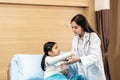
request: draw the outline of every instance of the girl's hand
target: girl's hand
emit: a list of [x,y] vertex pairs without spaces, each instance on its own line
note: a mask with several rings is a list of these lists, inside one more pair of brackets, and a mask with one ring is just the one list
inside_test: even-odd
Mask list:
[[69,58],[66,59],[69,60],[65,63],[69,64],[72,64],[81,60],[80,59],[78,56],[73,56]]
[[[63,60],[66,65],[67,60],[68,62],[70,57],[63,59],[62,62]],[[75,54],[73,53],[71,53],[71,57],[75,56]]]

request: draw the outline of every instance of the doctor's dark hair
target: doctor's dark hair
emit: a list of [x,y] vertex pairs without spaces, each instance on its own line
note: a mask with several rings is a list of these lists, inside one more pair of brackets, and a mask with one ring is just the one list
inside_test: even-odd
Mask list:
[[45,58],[50,55],[47,53],[50,51],[52,51],[53,46],[57,43],[55,42],[48,42],[46,43],[45,43],[43,47],[44,53],[41,63],[41,67],[44,72],[45,70]]
[[95,32],[91,27],[88,22],[86,18],[81,14],[79,14],[75,15],[71,20],[71,24],[73,21],[78,25],[81,26],[84,31],[89,33],[94,32]]

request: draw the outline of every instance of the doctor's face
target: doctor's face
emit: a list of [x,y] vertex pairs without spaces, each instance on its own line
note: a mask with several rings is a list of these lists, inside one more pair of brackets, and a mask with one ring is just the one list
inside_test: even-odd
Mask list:
[[75,35],[80,35],[84,32],[81,26],[77,25],[76,22],[72,21],[74,22],[71,22],[72,31],[73,31]]

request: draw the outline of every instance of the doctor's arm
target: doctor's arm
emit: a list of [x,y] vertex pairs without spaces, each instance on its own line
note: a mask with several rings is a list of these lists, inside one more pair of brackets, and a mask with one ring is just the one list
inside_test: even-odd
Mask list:
[[90,43],[91,41],[89,48],[88,55],[83,56],[79,57],[77,56],[73,56],[70,60],[69,58],[68,64],[71,64],[76,62],[80,62],[84,65],[90,65],[97,62],[97,61],[101,59],[102,56],[101,51],[101,42],[98,36],[96,35],[98,34],[92,34],[91,39]]

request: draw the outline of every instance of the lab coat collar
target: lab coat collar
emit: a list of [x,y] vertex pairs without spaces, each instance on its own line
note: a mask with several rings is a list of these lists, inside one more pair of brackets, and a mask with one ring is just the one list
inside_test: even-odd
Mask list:
[[[88,37],[89,37],[89,33],[87,32],[85,32],[83,39],[83,40]],[[79,36],[77,37],[80,39],[81,39]]]
[[89,33],[87,32],[85,32],[84,37],[85,38],[89,36]]
[[[83,37],[83,41],[82,39],[83,43],[83,45],[82,43],[83,47],[84,47],[86,43],[89,39],[89,34],[91,33],[85,32],[84,36]],[[78,35],[78,40],[81,39]]]

